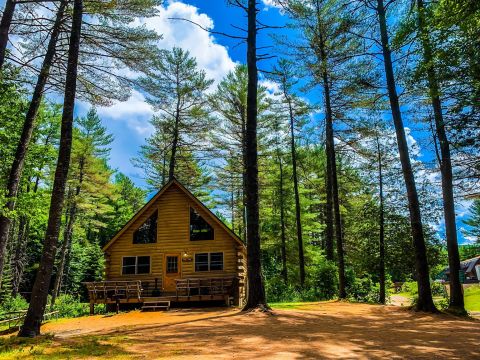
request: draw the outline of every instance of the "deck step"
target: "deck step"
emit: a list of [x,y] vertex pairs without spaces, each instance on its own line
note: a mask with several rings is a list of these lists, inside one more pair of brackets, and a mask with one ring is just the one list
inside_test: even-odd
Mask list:
[[142,307],[141,309],[142,311],[149,310],[169,310],[170,306],[170,301],[147,301],[149,302],[144,302]]

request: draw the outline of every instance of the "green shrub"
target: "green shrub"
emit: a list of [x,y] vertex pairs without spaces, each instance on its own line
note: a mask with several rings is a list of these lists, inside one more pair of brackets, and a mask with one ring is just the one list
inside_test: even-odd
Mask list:
[[337,269],[334,263],[329,261],[323,261],[316,266],[309,269],[308,277],[303,288],[289,284],[285,284],[283,278],[279,276],[271,276],[265,280],[265,288],[268,302],[291,302],[316,301],[332,299],[337,294],[338,284],[338,280]]
[[5,314],[3,313],[18,311],[27,310],[28,308],[28,304],[26,300],[22,297],[20,296],[15,297],[15,298],[11,296],[6,296],[3,300],[0,305],[0,314]]
[[449,305],[449,298],[447,297],[445,297],[435,302],[436,305],[439,309],[444,310],[448,309]]
[[[374,283],[370,276],[365,276],[367,277],[350,279],[346,289],[349,300],[352,301],[371,303],[378,303],[380,299],[380,287],[379,283]],[[386,286],[386,297],[388,297],[388,286]]]
[[406,281],[402,286],[402,292],[408,293],[415,296],[416,295],[418,294],[418,287],[417,282],[413,281]]
[[432,282],[431,287],[432,295],[434,296],[438,296],[447,297],[447,292],[444,284],[440,282]]
[[[53,310],[55,311],[59,311],[58,317],[77,317],[89,315],[90,310],[89,307],[89,303],[81,302],[79,297],[75,297],[74,295],[66,294],[57,297]],[[96,313],[105,313],[105,306],[102,304],[96,306]]]

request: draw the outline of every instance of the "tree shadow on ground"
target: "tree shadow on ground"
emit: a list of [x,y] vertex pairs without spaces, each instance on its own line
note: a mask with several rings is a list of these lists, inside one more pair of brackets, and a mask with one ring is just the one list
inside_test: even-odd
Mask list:
[[235,313],[219,315],[201,319],[170,324],[142,326],[120,332],[128,338],[130,351],[139,354],[163,357],[181,356],[208,356],[250,358],[287,358],[296,359],[319,358],[428,358],[474,358],[478,356],[478,350],[474,345],[478,340],[479,322],[460,319],[445,315],[429,315],[378,307],[369,313],[356,316],[337,314],[332,315],[311,311],[277,311],[275,316],[253,313]]

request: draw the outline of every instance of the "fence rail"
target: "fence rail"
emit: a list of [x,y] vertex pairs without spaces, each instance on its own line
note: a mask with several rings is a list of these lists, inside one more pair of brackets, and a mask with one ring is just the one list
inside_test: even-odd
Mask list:
[[[7,325],[8,329],[16,327],[20,328],[21,325],[27,313],[27,310],[22,310],[18,311],[7,312],[0,315],[0,326]],[[54,311],[43,314],[43,320],[47,320],[53,317],[58,318],[59,311]]]

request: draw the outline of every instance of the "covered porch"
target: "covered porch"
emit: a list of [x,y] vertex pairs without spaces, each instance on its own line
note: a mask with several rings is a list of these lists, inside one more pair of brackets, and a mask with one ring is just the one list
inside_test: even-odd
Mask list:
[[93,315],[95,304],[115,304],[117,312],[122,304],[141,304],[159,302],[179,303],[184,302],[223,301],[227,306],[232,304],[238,299],[239,293],[238,289],[240,285],[238,277],[214,277],[210,278],[195,278],[175,279],[175,292],[170,292],[162,291],[157,283],[155,288],[151,289],[147,286],[145,290],[141,280],[117,281],[108,281],[88,282],[84,283],[88,290],[90,307],[90,314]]

